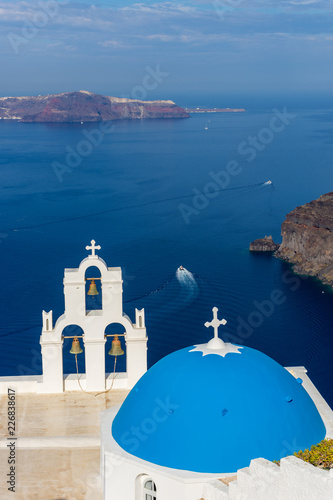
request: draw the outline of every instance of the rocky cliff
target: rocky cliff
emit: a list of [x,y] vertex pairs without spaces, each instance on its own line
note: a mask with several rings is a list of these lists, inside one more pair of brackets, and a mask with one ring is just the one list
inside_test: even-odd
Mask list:
[[311,202],[297,208],[288,214],[282,225],[282,234],[283,240],[281,245],[275,256],[294,264],[294,271],[298,273],[317,277],[324,283],[333,286],[333,191]]
[[100,95],[85,91],[79,91],[52,95],[32,97],[8,97],[0,98],[0,119],[15,120],[25,122],[90,122],[123,119],[162,118],[186,118],[190,116],[184,109],[178,106],[172,101],[141,101]]

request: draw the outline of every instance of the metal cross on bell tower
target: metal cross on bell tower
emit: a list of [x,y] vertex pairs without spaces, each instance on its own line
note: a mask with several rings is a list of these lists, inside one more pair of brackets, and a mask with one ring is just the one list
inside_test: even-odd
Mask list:
[[96,244],[95,240],[91,240],[91,246],[86,246],[86,250],[91,250],[92,253],[87,257],[91,258],[95,258],[97,257],[95,251],[101,249],[101,246]]

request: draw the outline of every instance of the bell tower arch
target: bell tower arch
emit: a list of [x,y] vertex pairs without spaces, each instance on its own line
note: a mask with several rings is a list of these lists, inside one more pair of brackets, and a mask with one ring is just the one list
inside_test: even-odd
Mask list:
[[[86,373],[85,379],[81,379],[81,383],[86,391],[103,391],[106,387],[105,359],[106,327],[112,323],[120,323],[125,328],[126,358],[127,373],[121,383],[130,389],[147,370],[147,336],[144,318],[144,310],[136,311],[136,322],[133,324],[129,317],[123,312],[123,289],[122,272],[120,267],[107,267],[106,262],[95,253],[102,248],[92,239],[91,244],[85,248],[92,252],[82,261],[78,269],[65,269],[64,278],[64,288],[65,310],[63,315],[59,317],[54,327],[52,323],[52,310],[48,314],[43,310],[43,328],[40,342],[42,350],[43,368],[43,381],[40,388],[40,392],[63,392],[66,388],[67,378],[64,382],[62,353],[63,343],[63,331],[66,326],[74,324],[82,328],[84,333],[82,337],[84,349]],[[86,272],[91,266],[99,269],[102,295],[102,309],[86,309]],[[71,390],[80,389],[75,384],[75,380],[72,376]]]

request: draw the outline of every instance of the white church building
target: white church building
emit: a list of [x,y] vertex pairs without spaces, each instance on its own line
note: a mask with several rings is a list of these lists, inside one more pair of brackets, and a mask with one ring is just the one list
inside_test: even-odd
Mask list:
[[[96,395],[118,389],[127,389],[129,393],[121,405],[109,409],[101,413],[100,460],[100,478],[104,500],[313,500],[333,500],[333,471],[319,469],[292,456],[294,452],[311,447],[325,438],[333,438],[333,412],[308,377],[304,367],[283,367],[263,353],[248,347],[222,342],[219,331],[227,322],[215,306],[212,320],[197,328],[210,328],[213,336],[207,344],[193,345],[164,357],[147,371],[147,335],[144,310],[135,310],[135,324],[123,311],[123,287],[121,267],[109,267],[96,253],[100,248],[93,239],[87,248],[89,254],[76,269],[64,269],[64,314],[53,324],[52,311],[43,313],[43,325],[40,339],[43,368],[43,376],[0,377],[0,392],[4,394],[13,381],[18,393],[61,394],[78,391]],[[72,341],[71,353],[85,358],[85,373],[63,374],[63,344],[68,336]],[[105,344],[110,340],[110,354],[116,357],[126,353],[126,372],[105,373]],[[102,294],[101,307],[93,310],[87,309],[87,281],[90,285],[88,295]],[[122,326],[124,334],[108,334],[107,329],[112,323]],[[63,335],[72,324],[81,328],[82,335]],[[99,275],[91,279],[86,273],[91,266],[99,271]],[[280,466],[273,464],[280,459]]]
[[[160,360],[139,380],[120,408],[105,411],[102,420],[101,470],[105,500],[228,500],[313,500],[333,499],[333,471],[323,471],[288,454],[309,448],[326,437],[332,437],[332,412],[306,375],[306,369],[296,367],[289,371],[259,351],[223,342],[218,336],[218,326],[226,324],[226,319],[218,320],[218,308],[213,308],[213,320],[204,326],[214,328],[214,337],[206,344],[192,346],[175,352]],[[280,467],[269,461],[282,459]]]

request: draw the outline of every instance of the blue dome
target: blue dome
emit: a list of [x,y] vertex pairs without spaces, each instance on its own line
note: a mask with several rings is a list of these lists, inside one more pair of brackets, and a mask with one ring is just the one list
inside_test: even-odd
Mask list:
[[299,382],[285,369],[263,353],[247,347],[239,347],[239,353],[228,352],[224,357],[216,353],[205,355],[193,346],[168,355],[153,366],[138,382],[129,394],[115,417],[112,427],[112,434],[117,443],[126,451],[137,457],[158,465],[201,473],[223,473],[234,472],[249,465],[251,460],[260,457],[270,460],[276,460],[317,443],[325,437],[326,429],[313,401]]

